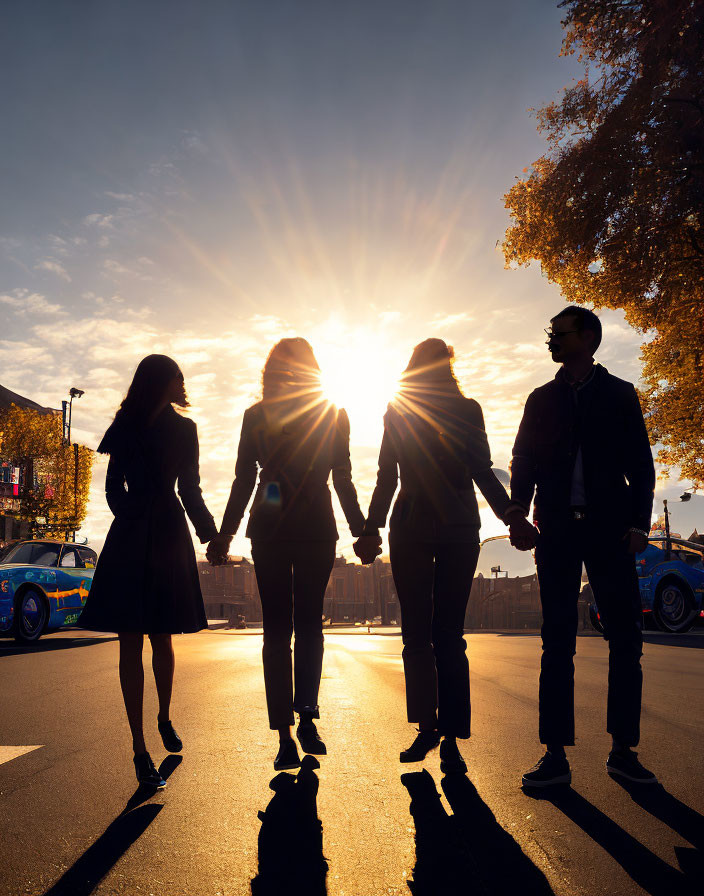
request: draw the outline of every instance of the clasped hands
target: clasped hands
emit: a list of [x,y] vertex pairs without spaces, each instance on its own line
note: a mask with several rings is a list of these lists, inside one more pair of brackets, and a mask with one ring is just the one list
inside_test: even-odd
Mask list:
[[378,532],[375,534],[362,534],[353,545],[353,550],[363,565],[370,565],[382,551],[381,546],[382,540]]
[[229,549],[231,541],[231,537],[226,535],[218,534],[209,542],[206,551],[206,558],[212,566],[216,566],[223,565],[227,563]]
[[538,530],[525,517],[520,510],[516,509],[509,514],[505,520],[509,527],[509,534],[510,544],[517,549],[521,551],[527,551],[531,550],[536,546],[538,535]]

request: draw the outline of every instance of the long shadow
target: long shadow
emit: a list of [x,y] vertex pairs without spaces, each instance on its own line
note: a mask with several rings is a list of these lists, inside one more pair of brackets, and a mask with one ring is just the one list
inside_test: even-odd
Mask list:
[[[100,882],[120,858],[145,831],[163,808],[163,804],[153,803],[145,806],[144,802],[160,791],[155,788],[140,784],[121,812],[102,834],[43,896],[89,896]],[[163,778],[167,779],[181,761],[182,757],[170,755],[161,763],[159,770]]]
[[537,800],[544,800],[551,803],[587,834],[617,862],[639,887],[652,896],[670,896],[692,892],[687,876],[673,868],[631,835],[604,813],[569,786],[534,791],[524,788],[526,795]]
[[117,640],[117,635],[109,637],[93,638],[58,638],[54,639],[50,638],[43,639],[33,644],[25,645],[16,644],[12,641],[4,642],[0,641],[0,657],[44,652],[90,646]]
[[675,846],[674,850],[682,871],[688,879],[702,881],[704,877],[704,816],[672,795],[660,785],[645,787],[616,778],[612,779],[625,790],[637,804],[689,842],[693,848]]
[[296,776],[282,771],[269,782],[274,795],[264,811],[258,813],[261,825],[258,841],[258,874],[251,882],[252,896],[279,896],[287,892],[305,894],[309,896],[325,896],[327,892],[326,880],[328,865],[323,853],[323,829],[317,813],[317,796],[319,781],[314,769],[319,768],[319,762],[312,756],[306,755]]
[[478,896],[484,894],[495,896],[525,896],[552,896],[553,891],[544,875],[523,852],[514,839],[501,827],[468,778],[464,776],[446,776],[440,784],[454,813],[449,816],[442,803],[433,778],[427,770],[402,775],[401,780],[411,796],[410,810],[416,828],[416,862],[413,872],[413,880],[407,883],[413,896]]

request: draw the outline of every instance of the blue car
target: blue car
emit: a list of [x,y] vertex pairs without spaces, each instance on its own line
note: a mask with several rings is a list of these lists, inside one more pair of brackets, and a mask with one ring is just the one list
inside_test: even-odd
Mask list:
[[[669,538],[670,548],[668,552],[666,537],[650,537],[647,547],[635,559],[638,576],[644,624],[644,628],[654,628],[667,632],[680,633],[688,631],[696,622],[704,617],[704,545],[674,537]],[[586,585],[582,592],[590,603],[590,616],[593,626],[599,631],[603,631],[590,586]]]
[[35,643],[44,632],[59,630],[77,623],[91,585],[97,559],[95,551],[85,545],[45,539],[10,542],[0,550],[0,636],[12,636],[20,643]]

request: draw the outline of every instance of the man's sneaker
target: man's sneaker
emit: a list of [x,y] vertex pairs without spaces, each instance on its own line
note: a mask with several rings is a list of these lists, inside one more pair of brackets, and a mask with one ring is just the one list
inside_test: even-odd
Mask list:
[[563,757],[556,757],[548,751],[544,755],[532,769],[523,775],[522,780],[523,787],[538,788],[561,784],[569,784],[571,780],[571,774],[568,760]]
[[637,752],[628,749],[620,751],[611,751],[606,762],[606,769],[609,774],[621,777],[632,782],[644,784],[652,784],[657,783],[657,778],[652,772],[647,769],[638,761]]

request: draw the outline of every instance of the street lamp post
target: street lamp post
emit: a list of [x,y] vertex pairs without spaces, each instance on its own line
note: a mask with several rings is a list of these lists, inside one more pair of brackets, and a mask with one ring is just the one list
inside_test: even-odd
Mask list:
[[[78,472],[79,454],[78,445],[74,444],[74,518],[73,541],[75,541],[76,533],[75,522],[77,518],[77,501],[78,479]],[[84,390],[81,390],[75,387],[71,387],[69,391],[70,399],[68,405],[68,422],[65,443],[71,445],[72,402],[74,398],[79,398],[84,394]],[[69,532],[67,529],[66,535],[67,541],[69,536]],[[64,409],[66,404],[64,401]]]

